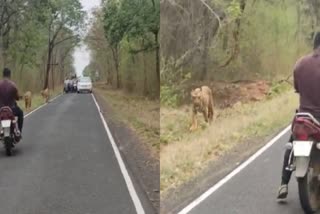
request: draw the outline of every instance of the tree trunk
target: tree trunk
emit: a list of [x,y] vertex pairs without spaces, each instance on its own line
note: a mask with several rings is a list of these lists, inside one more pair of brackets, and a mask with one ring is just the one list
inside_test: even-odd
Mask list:
[[240,17],[237,18],[235,22],[236,26],[236,27],[233,33],[234,42],[234,46],[230,57],[229,58],[221,67],[225,67],[229,65],[231,62],[237,58],[240,52],[240,40],[241,24],[241,20],[244,13],[244,12],[246,5],[246,0],[241,0],[240,3],[240,9],[241,13]]
[[203,15],[204,19],[204,30],[203,35],[204,33],[203,45],[203,49],[202,60],[201,67],[202,65],[200,80],[202,80],[202,81],[206,79],[207,75],[208,54],[209,50],[209,34],[208,27],[210,22],[210,18],[208,16],[208,9],[206,8],[205,7]]
[[110,84],[112,87],[113,83],[113,74],[111,70],[112,69],[108,70],[107,75],[107,84]]
[[[106,57],[105,61],[101,62],[102,63],[97,62],[97,67],[99,71],[104,71],[106,72],[101,72],[101,74],[105,75],[105,76],[107,83],[105,84],[110,85],[112,86],[113,84],[113,80],[112,71],[111,66],[112,68],[112,62],[110,65],[110,58],[108,57]],[[102,69],[101,66],[104,66]],[[100,79],[102,79],[101,76]]]
[[9,66],[8,65],[8,55],[9,43],[9,39],[8,34],[4,35],[2,37],[2,55],[3,67]]
[[229,25],[226,25],[226,29],[224,34],[223,37],[223,41],[222,48],[225,52],[227,50],[229,41]]
[[[143,58],[143,65],[144,81],[144,87],[143,92],[144,96],[148,96],[149,95],[147,82],[148,80],[147,75],[146,60],[146,55],[144,51],[142,56]],[[144,38],[142,41],[142,45],[144,48]]]
[[119,89],[121,88],[121,78],[119,70],[119,48],[118,46],[114,48],[112,48],[112,52],[115,66],[116,74],[116,88]]
[[[39,68],[40,74],[39,73],[39,78],[41,85],[44,81],[44,77],[46,69],[46,58],[44,55],[42,58],[42,64],[40,64]],[[42,85],[39,87],[41,88],[44,86]]]
[[26,63],[22,63],[21,68],[20,66],[19,77],[19,83],[22,84],[23,82],[23,77],[22,73],[23,75],[23,71],[25,64]]
[[[60,71],[60,82],[63,83],[65,78],[64,64],[61,64]],[[59,63],[64,63],[62,62],[61,62]]]
[[53,71],[55,70],[54,63],[56,58],[57,50],[55,54],[53,55],[55,56],[52,56],[51,64],[52,66],[51,76],[52,80],[52,90],[54,90],[54,83],[55,75],[54,77],[55,72]]
[[51,65],[51,60],[53,48],[52,46],[53,46],[51,42],[49,42],[48,49],[48,53],[47,64],[45,76],[45,82],[43,90],[44,90],[49,87],[49,77]]
[[160,47],[158,35],[159,31],[158,31],[156,32],[155,33],[155,38],[156,48],[156,52],[155,56],[156,58],[156,72],[157,82],[156,86],[157,92],[157,98],[159,97],[160,89]]
[[297,3],[297,8],[296,6],[297,14],[297,25],[296,38],[298,42],[297,43],[297,55],[302,51],[300,49],[301,45],[300,37],[301,27],[301,10],[300,5],[301,4]]

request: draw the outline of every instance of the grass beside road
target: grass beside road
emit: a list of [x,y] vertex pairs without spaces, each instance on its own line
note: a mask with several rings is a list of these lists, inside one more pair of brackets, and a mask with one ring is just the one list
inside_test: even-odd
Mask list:
[[169,189],[173,189],[187,181],[197,176],[202,170],[206,168],[209,162],[217,160],[229,151],[247,141],[268,136],[279,130],[290,122],[298,105],[298,96],[291,91],[280,94],[271,99],[253,103],[236,105],[232,108],[222,110],[215,112],[220,116],[216,118],[211,126],[206,125],[203,121],[203,117],[198,116],[199,126],[199,130],[191,134],[188,129],[191,122],[191,116],[190,107],[185,107],[177,109],[162,107],[160,111],[161,125],[161,138],[160,162],[161,184],[161,197],[164,197]]
[[[26,114],[31,111],[37,108],[45,103],[45,99],[42,97],[40,93],[33,93],[32,98],[32,105],[30,110],[28,111],[26,111],[25,106],[24,99],[21,99],[19,102],[18,100],[18,104],[24,112]],[[56,87],[54,91],[50,91],[50,99],[52,99],[58,95],[62,93],[62,86],[60,87]]]
[[113,117],[118,121],[122,121],[134,130],[138,134],[151,150],[154,154],[153,157],[158,157],[159,147],[160,149],[159,139],[160,135],[159,126],[160,121],[159,118],[159,102],[150,100],[144,97],[132,95],[129,95],[122,91],[102,88],[97,86],[94,90],[97,92],[104,98],[111,107],[114,113]]

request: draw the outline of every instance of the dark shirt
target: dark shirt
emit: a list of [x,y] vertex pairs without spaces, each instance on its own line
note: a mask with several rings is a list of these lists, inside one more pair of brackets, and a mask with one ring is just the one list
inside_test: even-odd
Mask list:
[[0,106],[10,106],[10,107],[14,106],[16,102],[19,98],[18,94],[18,90],[14,82],[10,81],[11,80],[3,79],[5,80],[0,80]]
[[306,56],[297,61],[294,70],[294,85],[296,92],[298,92],[300,96],[300,103],[299,112],[308,112],[314,115],[315,117],[320,118],[320,49],[316,49],[313,53]]

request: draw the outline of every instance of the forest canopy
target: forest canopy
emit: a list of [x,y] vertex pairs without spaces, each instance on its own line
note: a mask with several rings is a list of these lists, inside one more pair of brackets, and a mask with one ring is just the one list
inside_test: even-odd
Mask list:
[[311,50],[314,32],[319,30],[320,18],[320,2],[315,0],[215,0],[162,0],[161,5],[161,35],[160,39],[161,47],[161,85],[173,85],[185,82],[197,80],[201,81],[208,80],[214,81],[221,80],[227,81],[265,79],[271,81],[282,79],[291,74],[294,63],[302,55]]

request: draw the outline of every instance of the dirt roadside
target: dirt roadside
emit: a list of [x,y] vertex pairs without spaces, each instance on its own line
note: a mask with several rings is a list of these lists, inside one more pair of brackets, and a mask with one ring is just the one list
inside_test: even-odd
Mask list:
[[95,97],[101,108],[101,111],[105,118],[116,142],[118,146],[122,156],[126,164],[133,176],[137,181],[142,188],[147,197],[153,206],[155,212],[158,213],[160,209],[160,200],[159,187],[160,183],[159,166],[159,158],[155,158],[152,154],[150,150],[137,134],[136,135],[135,131],[115,117],[113,117],[115,110],[108,104],[108,100],[104,97],[97,91],[94,92]]

